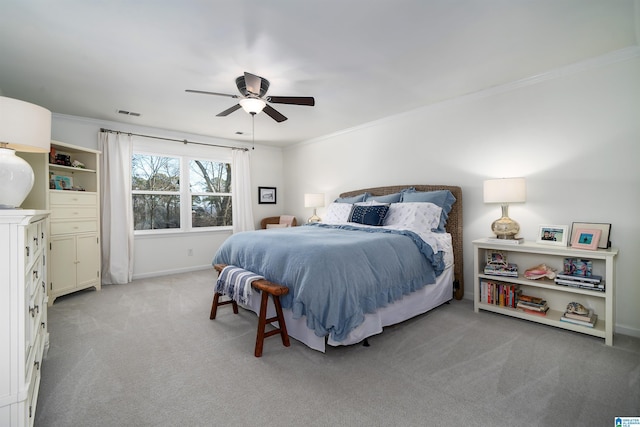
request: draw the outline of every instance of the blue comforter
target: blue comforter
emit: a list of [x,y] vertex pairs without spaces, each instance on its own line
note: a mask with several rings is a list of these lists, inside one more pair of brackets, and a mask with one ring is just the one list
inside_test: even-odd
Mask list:
[[306,316],[307,326],[319,336],[331,335],[332,340],[341,341],[355,328],[363,322],[365,313],[373,312],[428,284],[435,283],[436,277],[443,271],[444,263],[441,253],[436,253],[416,234],[409,231],[378,228],[363,228],[346,225],[315,224],[306,226],[244,232],[233,234],[220,247],[213,260],[213,264],[221,263],[235,265],[264,276],[269,280],[287,286],[290,292],[281,298],[282,307],[292,309],[294,318]]

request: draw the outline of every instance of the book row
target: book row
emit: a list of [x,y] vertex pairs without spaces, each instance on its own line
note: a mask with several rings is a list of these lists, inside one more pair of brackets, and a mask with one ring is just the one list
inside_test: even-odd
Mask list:
[[515,308],[522,292],[517,285],[483,280],[480,284],[480,302],[499,306]]

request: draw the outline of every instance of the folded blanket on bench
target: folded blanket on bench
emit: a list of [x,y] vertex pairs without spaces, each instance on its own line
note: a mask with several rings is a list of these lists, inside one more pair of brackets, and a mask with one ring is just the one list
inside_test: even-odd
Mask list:
[[215,292],[226,295],[238,303],[247,305],[250,301],[252,290],[251,283],[256,280],[264,279],[264,277],[242,268],[231,265],[227,265],[221,272],[216,283]]

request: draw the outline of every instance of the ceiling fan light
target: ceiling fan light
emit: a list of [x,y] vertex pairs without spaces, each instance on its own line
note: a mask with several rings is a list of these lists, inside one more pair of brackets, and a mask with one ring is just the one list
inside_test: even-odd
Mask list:
[[263,100],[255,98],[246,98],[239,101],[239,103],[246,112],[250,114],[257,114],[261,112],[265,108],[266,104]]

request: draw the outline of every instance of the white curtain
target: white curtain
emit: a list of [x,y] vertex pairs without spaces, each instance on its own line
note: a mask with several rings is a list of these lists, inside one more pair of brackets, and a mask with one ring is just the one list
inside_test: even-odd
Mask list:
[[102,152],[101,165],[102,176],[101,183],[102,221],[101,229],[102,235],[102,284],[123,284],[131,282],[133,275],[133,258],[134,242],[132,201],[130,193],[131,187],[131,171],[132,139],[131,135],[107,132],[99,132],[99,147]]
[[233,149],[232,154],[232,183],[233,203],[232,216],[234,233],[244,231],[254,230],[255,228],[252,210],[251,191],[250,162],[250,152],[246,150]]

